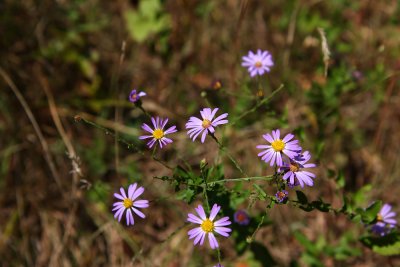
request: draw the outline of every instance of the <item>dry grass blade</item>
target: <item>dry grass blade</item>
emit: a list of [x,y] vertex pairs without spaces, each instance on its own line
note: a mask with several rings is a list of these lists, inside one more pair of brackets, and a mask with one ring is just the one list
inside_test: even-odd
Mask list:
[[321,46],[325,68],[324,73],[325,77],[327,77],[329,64],[331,52],[330,52],[326,36],[324,29],[320,28],[318,28],[318,31],[320,35],[321,39]]
[[25,99],[8,74],[0,66],[0,74],[16,96],[18,100],[21,104],[33,127],[43,149],[45,159],[49,167],[53,177],[55,181],[61,192],[63,192],[61,189],[61,180],[59,175],[56,169],[53,158],[49,150],[49,147],[47,142],[45,139],[37,121]]

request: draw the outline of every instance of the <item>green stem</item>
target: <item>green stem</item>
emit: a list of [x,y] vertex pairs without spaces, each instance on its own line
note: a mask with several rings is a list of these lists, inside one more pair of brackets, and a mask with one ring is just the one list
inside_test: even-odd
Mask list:
[[226,147],[222,145],[219,141],[212,132],[211,134],[210,132],[210,136],[215,140],[218,145],[220,150],[223,152],[225,152],[228,157],[235,166],[240,172],[241,173],[245,176],[247,176],[247,175],[242,169],[238,163],[230,154],[226,149]]
[[230,125],[234,125],[235,124],[243,118],[251,113],[255,112],[257,109],[266,103],[276,94],[285,86],[282,84],[274,91],[273,91],[269,97],[265,98],[256,105],[251,109],[245,112],[234,120],[234,121],[230,123]]
[[[136,144],[131,143],[120,137],[116,135],[116,133],[108,129],[93,122],[83,118],[79,116],[75,116],[75,120],[78,122],[81,121],[89,125],[101,130],[105,132],[106,135],[109,135],[113,137],[119,142],[127,146],[128,149],[132,149],[141,155],[145,155],[145,153],[141,150],[134,145]],[[153,150],[153,153],[152,158],[157,162],[161,164],[165,167],[171,170],[175,169],[173,168],[166,163],[160,159],[154,156],[155,150]]]

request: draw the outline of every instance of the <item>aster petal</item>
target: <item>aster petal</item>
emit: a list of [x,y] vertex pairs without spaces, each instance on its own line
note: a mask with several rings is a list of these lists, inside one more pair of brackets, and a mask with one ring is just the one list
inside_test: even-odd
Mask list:
[[134,224],[134,220],[130,209],[127,209],[126,218],[126,224],[129,226],[131,223],[132,221],[132,225]]
[[215,229],[215,233],[216,232],[221,235],[227,237],[231,234],[229,234],[232,230],[230,228],[224,227],[215,227],[214,231]]
[[153,147],[157,140],[154,138],[148,142],[147,145],[150,149],[151,148]]
[[229,217],[225,216],[227,217],[224,217],[214,222],[214,226],[218,227],[223,226],[229,225],[231,224],[231,220],[230,222]]
[[145,92],[141,92],[137,94],[139,95],[137,96],[141,97],[146,96],[146,93]]
[[307,171],[300,171],[301,173],[305,175],[310,177],[314,178],[317,176],[315,174]]
[[282,179],[287,180],[290,176],[292,173],[290,170],[289,172],[285,173],[283,177],[282,178]]
[[161,120],[161,124],[160,122],[161,126],[161,129],[163,129],[167,123],[169,119],[167,118],[166,117],[164,121]]
[[216,108],[213,110],[212,111],[210,115],[211,120],[213,118],[214,118],[215,115],[219,109],[220,108]]
[[384,221],[385,223],[394,225],[398,223],[397,222],[395,219],[384,219]]
[[122,195],[124,199],[128,197],[127,196],[125,192],[123,187],[120,188],[121,195]]
[[187,221],[198,224],[202,224],[203,221],[195,215],[191,213],[189,213],[188,216]]
[[204,233],[200,236],[202,236],[199,244],[202,245],[204,244],[204,242],[206,234]]
[[391,205],[387,204],[386,205],[385,203],[381,209],[380,213],[383,218],[391,209],[392,208]]
[[228,113],[225,113],[220,115],[211,122],[216,123],[224,119],[228,116]]
[[155,119],[153,118],[155,117],[151,117],[151,119],[154,129],[158,128],[157,125],[157,123]]
[[149,206],[149,201],[147,200],[137,200],[133,202],[133,206],[139,208],[148,208]]
[[276,153],[276,158],[277,166],[282,166],[283,164],[282,160],[281,153]]
[[261,160],[262,160],[267,163],[271,160],[273,156],[276,152],[275,153],[272,149],[268,149],[264,155],[265,156],[262,156]]
[[198,136],[200,134],[203,132],[208,132],[203,129],[201,130],[194,135],[193,136],[192,140],[195,141],[195,140]]
[[139,139],[142,140],[150,138],[155,138],[151,135],[142,135],[144,136],[139,136]]
[[128,189],[128,195],[131,200],[133,195],[133,194],[135,191],[137,187],[137,183],[133,183],[135,184],[131,184]]
[[221,208],[221,206],[219,206],[216,204],[214,204],[211,210],[209,219],[212,221],[213,221],[220,210]]
[[172,133],[177,132],[176,126],[171,126],[171,127],[167,129],[164,133],[164,134],[168,134]]
[[306,168],[312,168],[316,167],[316,164],[310,163],[306,164],[304,164],[303,167]]
[[285,143],[286,143],[295,137],[294,136],[293,134],[288,134],[281,140]]
[[208,235],[210,246],[213,249],[218,248],[218,243],[213,233],[209,233]]
[[117,217],[119,222],[120,222],[122,215],[125,209],[123,206],[122,208],[121,208],[115,212],[114,217],[115,218],[117,219]]
[[139,217],[144,218],[146,217],[144,213],[137,209],[133,207],[130,209],[132,209],[134,213],[138,215]]
[[203,206],[199,204],[197,208],[195,208],[196,211],[202,220],[206,220],[207,218],[203,207],[201,207]]
[[118,217],[116,213],[115,218],[117,218],[119,222],[121,221],[123,214],[125,210],[125,208],[120,208],[122,209],[118,210]]
[[387,214],[383,217],[388,218],[395,217],[396,215],[396,213],[395,212],[391,212]]
[[203,240],[203,235],[204,237],[206,233],[204,232],[200,232],[202,233],[198,234],[194,241],[194,245],[197,245],[202,238]]
[[266,134],[264,134],[263,137],[264,139],[271,143],[274,141],[274,140],[270,134],[268,133]]
[[280,131],[281,130],[277,129],[274,131],[273,129],[272,134],[274,138],[274,140],[280,139]]
[[121,200],[122,200],[126,199],[121,195],[117,193],[114,193],[114,197],[115,197]]
[[153,133],[153,131],[150,126],[145,123],[142,124],[142,129],[148,132]]
[[208,132],[209,131],[203,131],[201,138],[201,143],[204,143],[206,136]]
[[219,125],[227,124],[229,121],[227,120],[219,120],[218,122],[214,122],[212,123],[214,126],[215,127]]
[[278,153],[276,152],[272,154],[272,158],[271,159],[270,164],[271,168],[275,163],[276,161],[276,157]]
[[202,231],[201,227],[197,227],[195,228],[194,228],[189,231],[188,230],[189,239],[191,239],[204,232]]

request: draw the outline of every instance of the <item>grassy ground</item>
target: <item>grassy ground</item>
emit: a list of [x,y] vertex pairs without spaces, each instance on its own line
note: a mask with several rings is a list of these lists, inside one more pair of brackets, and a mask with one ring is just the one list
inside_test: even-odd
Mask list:
[[[135,87],[148,92],[142,106],[151,114],[170,118],[181,131],[173,136],[175,143],[156,155],[171,166],[186,165],[197,169],[202,158],[211,164],[224,163],[225,178],[243,177],[210,138],[204,145],[189,140],[184,130],[186,120],[204,106],[220,107],[233,121],[259,104],[261,92],[267,98],[283,83],[283,88],[258,109],[217,133],[246,172],[254,176],[271,174],[271,170],[257,158],[256,145],[263,142],[261,135],[276,128],[295,133],[301,140],[303,147],[311,151],[318,166],[315,186],[304,190],[310,200],[321,198],[337,207],[341,207],[343,194],[356,199],[365,207],[375,199],[394,204],[398,203],[400,152],[400,78],[400,5],[398,1],[275,1],[172,1],[150,0],[135,1],[65,0],[22,1],[4,0],[0,5],[0,231],[0,261],[3,266],[211,266],[217,262],[216,255],[207,247],[194,247],[187,237],[186,215],[195,207],[179,200],[170,183],[153,178],[171,174],[171,170],[151,158],[151,153],[137,137],[143,132],[139,126],[149,118],[126,100],[130,90]],[[232,238],[220,242],[224,266],[329,266],[399,266],[400,258],[379,256],[356,240],[366,229],[342,216],[329,213],[305,212],[289,206],[276,206],[266,215],[268,223],[255,233],[255,241],[241,252]],[[135,181],[146,187],[146,198],[152,201],[145,220],[138,220],[134,227],[126,227],[114,220],[110,211],[115,190]],[[270,51],[276,64],[269,74],[258,79],[250,79],[246,70],[240,66],[242,56],[259,48]],[[331,52],[327,78],[318,28],[323,28]],[[255,217],[264,213],[265,205],[261,200],[253,203],[250,196],[237,207],[244,208],[251,204],[250,214]],[[144,153],[139,153],[117,140],[118,136],[133,143]],[[84,123],[76,115],[109,129],[109,132]],[[212,82],[221,81],[222,89],[212,89]],[[242,188],[251,190],[251,184],[244,184]],[[265,185],[267,193],[275,194]],[[200,195],[194,203],[201,203]],[[117,138],[108,133],[116,132]]]

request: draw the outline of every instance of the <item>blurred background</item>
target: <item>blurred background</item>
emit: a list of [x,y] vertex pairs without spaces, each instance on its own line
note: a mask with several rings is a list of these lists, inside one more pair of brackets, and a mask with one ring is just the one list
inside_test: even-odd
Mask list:
[[[274,171],[258,159],[256,145],[264,142],[261,135],[277,128],[296,134],[305,149],[311,151],[318,168],[314,187],[303,190],[309,199],[321,198],[338,208],[342,205],[342,194],[364,208],[377,198],[394,205],[395,211],[399,211],[398,202],[400,169],[400,98],[399,94],[400,48],[400,1],[343,0],[329,1],[314,0],[264,1],[228,0],[224,1],[176,0],[107,1],[95,0],[2,0],[0,7],[0,266],[212,266],[217,263],[216,255],[208,246],[194,247],[187,237],[186,215],[194,210],[169,183],[152,177],[171,176],[172,171],[151,158],[151,153],[137,137],[142,134],[141,124],[150,120],[127,99],[133,87],[148,93],[142,99],[144,109],[151,114],[167,118],[181,131],[172,136],[174,143],[156,155],[171,166],[186,165],[198,170],[200,160],[205,159],[210,165],[222,163],[225,178],[237,178],[241,176],[212,140],[190,142],[183,127],[190,116],[198,116],[199,109],[208,106],[218,107],[233,121],[283,84],[283,88],[264,105],[238,122],[217,130],[217,134],[248,174],[253,176],[270,174]],[[220,240],[224,266],[400,266],[400,258],[379,256],[356,240],[365,230],[362,225],[354,224],[344,216],[314,211],[309,213],[284,205],[274,207],[267,215],[267,223],[258,231],[251,245],[233,238]],[[151,200],[146,220],[138,219],[132,228],[114,221],[111,211],[113,193],[133,182],[138,182],[146,188],[143,198]],[[256,49],[269,50],[276,64],[270,73],[257,79],[250,79],[246,69],[241,66],[241,57]],[[331,52],[327,78],[318,27],[323,29]],[[264,213],[266,203],[256,201],[247,212],[254,218]],[[246,208],[252,200],[250,195],[235,204],[235,208]],[[117,137],[127,140],[142,152],[117,141]],[[94,122],[97,127],[84,123],[80,118]],[[268,194],[276,194],[264,184]],[[201,203],[200,195],[193,203]],[[215,86],[218,80],[223,87]]]

